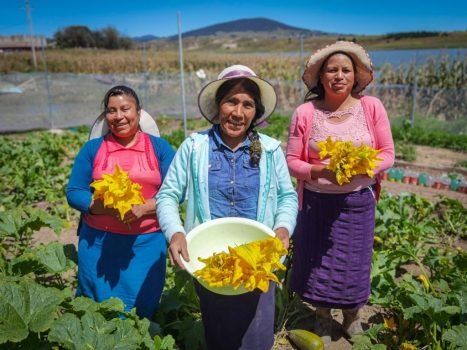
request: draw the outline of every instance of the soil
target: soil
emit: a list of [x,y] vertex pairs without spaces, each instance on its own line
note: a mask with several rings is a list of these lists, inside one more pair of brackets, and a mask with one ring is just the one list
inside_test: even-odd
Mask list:
[[[397,161],[395,166],[420,172],[422,171],[433,176],[439,176],[443,174],[447,174],[454,171],[467,178],[467,169],[456,167],[459,162],[467,160],[467,153],[456,152],[424,146],[416,146],[417,160],[411,163]],[[467,206],[467,194],[445,189],[437,189],[411,184],[407,184],[399,182],[383,181],[382,188],[389,193],[397,194],[404,192],[415,193],[433,202],[439,201],[441,198],[446,197],[460,201],[464,206]],[[34,238],[35,245],[52,241],[58,241],[63,244],[67,244],[71,243],[77,245],[77,238],[76,231],[77,223],[77,219],[71,225],[58,236],[49,230],[45,229],[38,231]],[[353,347],[347,338],[346,338],[340,325],[342,321],[342,316],[339,310],[333,310],[333,315],[336,322],[333,331],[333,343],[326,349],[339,350],[349,350]],[[368,305],[363,308],[361,315],[363,329],[367,329],[374,324],[381,323],[384,310],[374,305]],[[312,309],[309,309],[309,315],[304,315],[299,326],[305,329],[312,330],[313,325],[314,313]],[[276,343],[273,349],[278,350],[282,350],[297,349],[289,343],[285,337],[282,337],[281,341]]]

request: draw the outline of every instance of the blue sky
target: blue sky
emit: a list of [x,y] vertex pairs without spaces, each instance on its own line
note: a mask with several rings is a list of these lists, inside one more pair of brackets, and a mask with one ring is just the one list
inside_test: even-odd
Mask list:
[[[50,37],[59,29],[72,25],[86,25],[92,30],[98,30],[108,26],[113,26],[123,35],[132,37],[150,34],[158,36],[168,36],[177,34],[177,12],[180,13],[182,31],[188,31],[223,22],[246,18],[262,17],[272,19],[297,27],[328,32],[352,34],[383,34],[393,32],[418,31],[444,31],[467,30],[467,0],[457,0],[436,1],[430,0],[383,1],[379,0],[368,1],[314,0],[223,1],[187,0],[127,0],[123,1],[113,0],[29,0],[34,34]],[[0,35],[27,34],[29,29],[25,7],[25,0],[2,0],[0,27]]]

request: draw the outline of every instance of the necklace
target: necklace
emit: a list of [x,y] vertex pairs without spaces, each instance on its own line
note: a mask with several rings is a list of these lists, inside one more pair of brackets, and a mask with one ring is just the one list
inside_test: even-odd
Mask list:
[[349,109],[331,112],[325,112],[326,118],[327,119],[337,120],[339,121],[345,119],[350,115],[351,115],[350,110],[353,107],[350,107]]

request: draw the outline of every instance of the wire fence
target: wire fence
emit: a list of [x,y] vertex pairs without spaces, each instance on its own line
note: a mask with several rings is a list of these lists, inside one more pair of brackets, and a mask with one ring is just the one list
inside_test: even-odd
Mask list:
[[[174,118],[182,118],[183,113],[181,80],[179,74],[155,74],[151,73],[111,75],[56,73],[52,74],[42,73],[8,73],[0,76],[0,132],[5,133],[26,131],[36,129],[44,129],[67,128],[91,124],[102,111],[101,101],[108,89],[115,85],[124,84],[135,89],[145,109],[155,118],[162,115]],[[467,89],[441,89],[416,87],[409,85],[382,85],[373,83],[365,90],[365,94],[379,97],[383,102],[390,118],[399,117],[413,118],[413,116],[435,118],[447,123],[465,121],[463,130],[456,130],[464,133],[467,122]],[[276,111],[289,116],[301,102],[304,89],[301,81],[273,80],[269,80],[274,87],[278,96],[278,103]],[[208,82],[215,79],[215,75],[208,73],[202,79],[195,73],[184,73],[186,110],[188,119],[201,117],[197,105],[197,96],[202,87]]]

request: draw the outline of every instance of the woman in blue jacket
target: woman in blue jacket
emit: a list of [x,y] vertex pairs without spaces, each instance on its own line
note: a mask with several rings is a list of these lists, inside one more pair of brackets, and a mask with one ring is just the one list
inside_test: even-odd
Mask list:
[[[289,245],[289,238],[295,227],[298,204],[297,195],[292,185],[280,142],[257,132],[255,127],[271,115],[276,105],[277,98],[273,88],[269,83],[258,77],[248,66],[234,65],[223,70],[217,79],[204,87],[198,97],[200,111],[213,125],[208,131],[193,134],[184,141],[177,152],[157,197],[157,212],[161,228],[170,244],[168,252],[171,263],[183,269],[182,259],[189,261],[185,234],[201,223],[217,218],[228,217],[240,217],[256,220],[273,229],[287,249]],[[206,340],[209,349],[270,349],[274,341],[274,285],[264,294],[258,290],[235,296],[227,296],[214,293],[194,282],[199,296]],[[186,218],[183,226],[179,214],[179,203],[184,197],[187,201]]]

